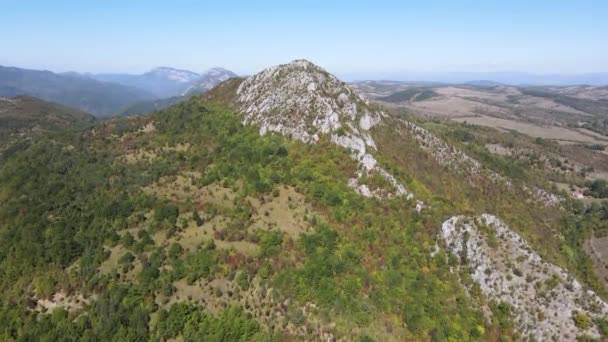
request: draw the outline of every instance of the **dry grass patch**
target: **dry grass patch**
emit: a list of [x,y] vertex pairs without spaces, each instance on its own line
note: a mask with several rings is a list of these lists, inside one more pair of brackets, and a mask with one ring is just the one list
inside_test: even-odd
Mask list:
[[[175,242],[180,244],[186,252],[193,252],[200,246],[206,242],[213,240],[217,248],[228,250],[233,250],[247,256],[255,256],[259,253],[259,248],[256,244],[246,241],[227,241],[214,238],[214,227],[221,227],[226,222],[224,217],[217,216],[207,221],[202,226],[197,226],[196,222],[192,219],[192,213],[180,215],[180,218],[184,218],[188,220],[188,224],[173,236],[168,239],[166,231],[160,231],[153,235],[153,239],[157,245],[167,246]],[[200,217],[205,213],[199,212]]]
[[32,310],[39,312],[51,312],[57,308],[62,308],[68,311],[72,312],[81,310],[84,306],[89,304],[93,300],[97,297],[94,295],[90,297],[85,297],[80,293],[76,293],[68,294],[62,291],[58,291],[49,299],[43,299],[31,298],[36,302],[36,306]]
[[278,190],[277,196],[264,196],[258,199],[252,199],[252,203],[258,214],[254,216],[254,223],[251,228],[267,230],[277,229],[285,233],[289,236],[295,239],[301,234],[306,232],[310,226],[306,219],[306,215],[312,211],[310,204],[306,203],[304,195],[297,192],[291,187],[283,187]]
[[[123,265],[120,263],[120,259],[126,254],[131,252],[121,244],[118,244],[113,247],[109,248],[108,249],[110,253],[109,257],[100,265],[99,269],[100,273],[107,274],[120,274],[120,278],[123,280],[131,281],[135,280],[142,270],[142,266],[140,261],[136,258],[132,263],[132,268],[125,273],[123,273],[122,269]],[[132,251],[131,253],[135,255]]]
[[150,162],[158,158],[160,154],[170,152],[183,152],[187,151],[190,147],[190,143],[182,143],[172,146],[166,145],[162,147],[158,148],[138,148],[133,150],[129,150],[123,155],[118,159],[122,162],[129,164],[134,164],[141,161],[145,161]]
[[[293,187],[283,186],[278,188],[271,194],[264,194],[257,197],[247,197],[243,200],[250,203],[253,209],[252,224],[248,229],[251,233],[257,229],[266,230],[278,229],[293,238],[297,238],[301,233],[308,231],[309,225],[306,219],[307,214],[312,213],[312,206],[305,201],[305,196],[297,192]],[[196,186],[194,181],[201,177],[199,173],[189,173],[171,177],[163,177],[157,182],[143,189],[148,194],[165,198],[177,202],[185,202],[189,200],[202,210],[211,206],[217,207],[219,213],[230,210],[234,207],[238,194],[233,188],[226,188],[216,183],[201,187]],[[202,232],[208,229],[209,224],[205,223],[204,227],[197,230]],[[221,227],[224,222],[215,220],[216,227]],[[186,219],[193,222],[191,214]],[[199,216],[203,217],[205,213],[199,211]],[[193,229],[190,225],[186,229]]]
[[[210,281],[201,279],[190,285],[184,280],[180,280],[173,283],[175,289],[173,294],[168,297],[158,294],[155,299],[156,303],[162,308],[169,309],[174,303],[185,302],[196,303],[205,309],[215,314],[219,313],[230,305],[238,305],[262,325],[267,327],[271,331],[279,333],[286,333],[290,336],[295,336],[305,340],[328,340],[329,335],[335,328],[335,324],[325,319],[321,319],[316,305],[307,302],[303,307],[296,302],[280,297],[272,288],[268,288],[256,277],[250,281],[249,289],[244,290],[239,287],[234,280],[223,278],[216,278]],[[299,312],[301,319],[294,323],[293,312]]]

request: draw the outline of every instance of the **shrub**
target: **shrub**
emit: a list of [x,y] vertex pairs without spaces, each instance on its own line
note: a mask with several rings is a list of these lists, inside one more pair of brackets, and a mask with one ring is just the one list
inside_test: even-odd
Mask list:
[[236,278],[236,281],[238,285],[242,290],[246,290],[249,289],[249,276],[247,272],[243,271],[239,273]]
[[586,314],[587,313],[574,311],[572,314],[575,325],[580,329],[587,329],[591,327],[592,326],[592,322],[591,318]]

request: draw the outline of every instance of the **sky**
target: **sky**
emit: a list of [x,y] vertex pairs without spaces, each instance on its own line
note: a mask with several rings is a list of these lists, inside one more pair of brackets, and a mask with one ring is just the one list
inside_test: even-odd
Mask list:
[[60,1],[0,0],[0,65],[57,71],[140,73],[157,66],[168,66],[200,72],[215,66],[222,66],[241,74],[251,74],[269,66],[305,57],[338,75],[385,75],[408,72],[520,71],[532,73],[568,74],[608,71],[608,1],[517,0],[511,1],[329,1],[210,1],[98,0]]

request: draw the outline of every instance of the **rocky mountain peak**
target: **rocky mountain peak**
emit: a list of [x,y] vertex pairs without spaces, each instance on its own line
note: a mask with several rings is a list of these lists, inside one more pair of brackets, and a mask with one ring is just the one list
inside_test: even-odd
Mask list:
[[[235,104],[244,116],[244,122],[259,125],[261,135],[272,131],[308,143],[315,143],[324,135],[328,136],[332,142],[350,150],[353,158],[357,160],[360,166],[359,174],[351,179],[350,185],[363,195],[370,197],[400,196],[405,195],[409,198],[413,197],[394,177],[377,165],[374,154],[377,149],[376,144],[369,132],[372,127],[381,123],[386,114],[379,110],[375,110],[346,84],[320,67],[306,60],[301,59],[285,64],[272,67],[245,79],[236,90]],[[370,189],[364,184],[359,183],[360,178],[374,172],[388,180],[394,189]]]
[[341,135],[347,132],[360,136],[374,125],[381,122],[382,112],[371,110],[365,100],[359,96],[347,85],[317,65],[303,59],[272,67],[246,79],[237,89],[237,104],[245,116],[245,121],[259,124],[263,132],[272,131],[290,135],[294,138],[306,142],[317,141],[321,135],[340,131]]

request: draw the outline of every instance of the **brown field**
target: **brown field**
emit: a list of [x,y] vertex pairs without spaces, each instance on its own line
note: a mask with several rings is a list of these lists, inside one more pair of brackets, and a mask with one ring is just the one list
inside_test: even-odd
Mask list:
[[[389,107],[402,109],[422,118],[444,119],[497,128],[503,130],[513,130],[531,136],[554,140],[562,144],[580,143],[608,145],[608,137],[583,128],[573,128],[587,121],[591,122],[601,117],[602,108],[607,108],[608,90],[604,87],[575,86],[571,87],[545,87],[535,90],[554,95],[537,96],[523,88],[512,86],[480,87],[464,85],[426,85],[384,81],[354,82],[353,87],[362,95]],[[411,88],[432,90],[436,95],[421,101],[411,99],[396,103],[381,102],[379,98]],[[583,101],[581,105],[575,101]],[[607,111],[604,116],[608,116]]]
[[588,134],[587,131],[583,132],[579,130],[555,126],[541,126],[525,122],[486,116],[463,116],[450,118],[455,121],[496,128],[507,131],[512,130],[534,137],[574,143],[583,143],[608,145],[608,138],[597,134]]

